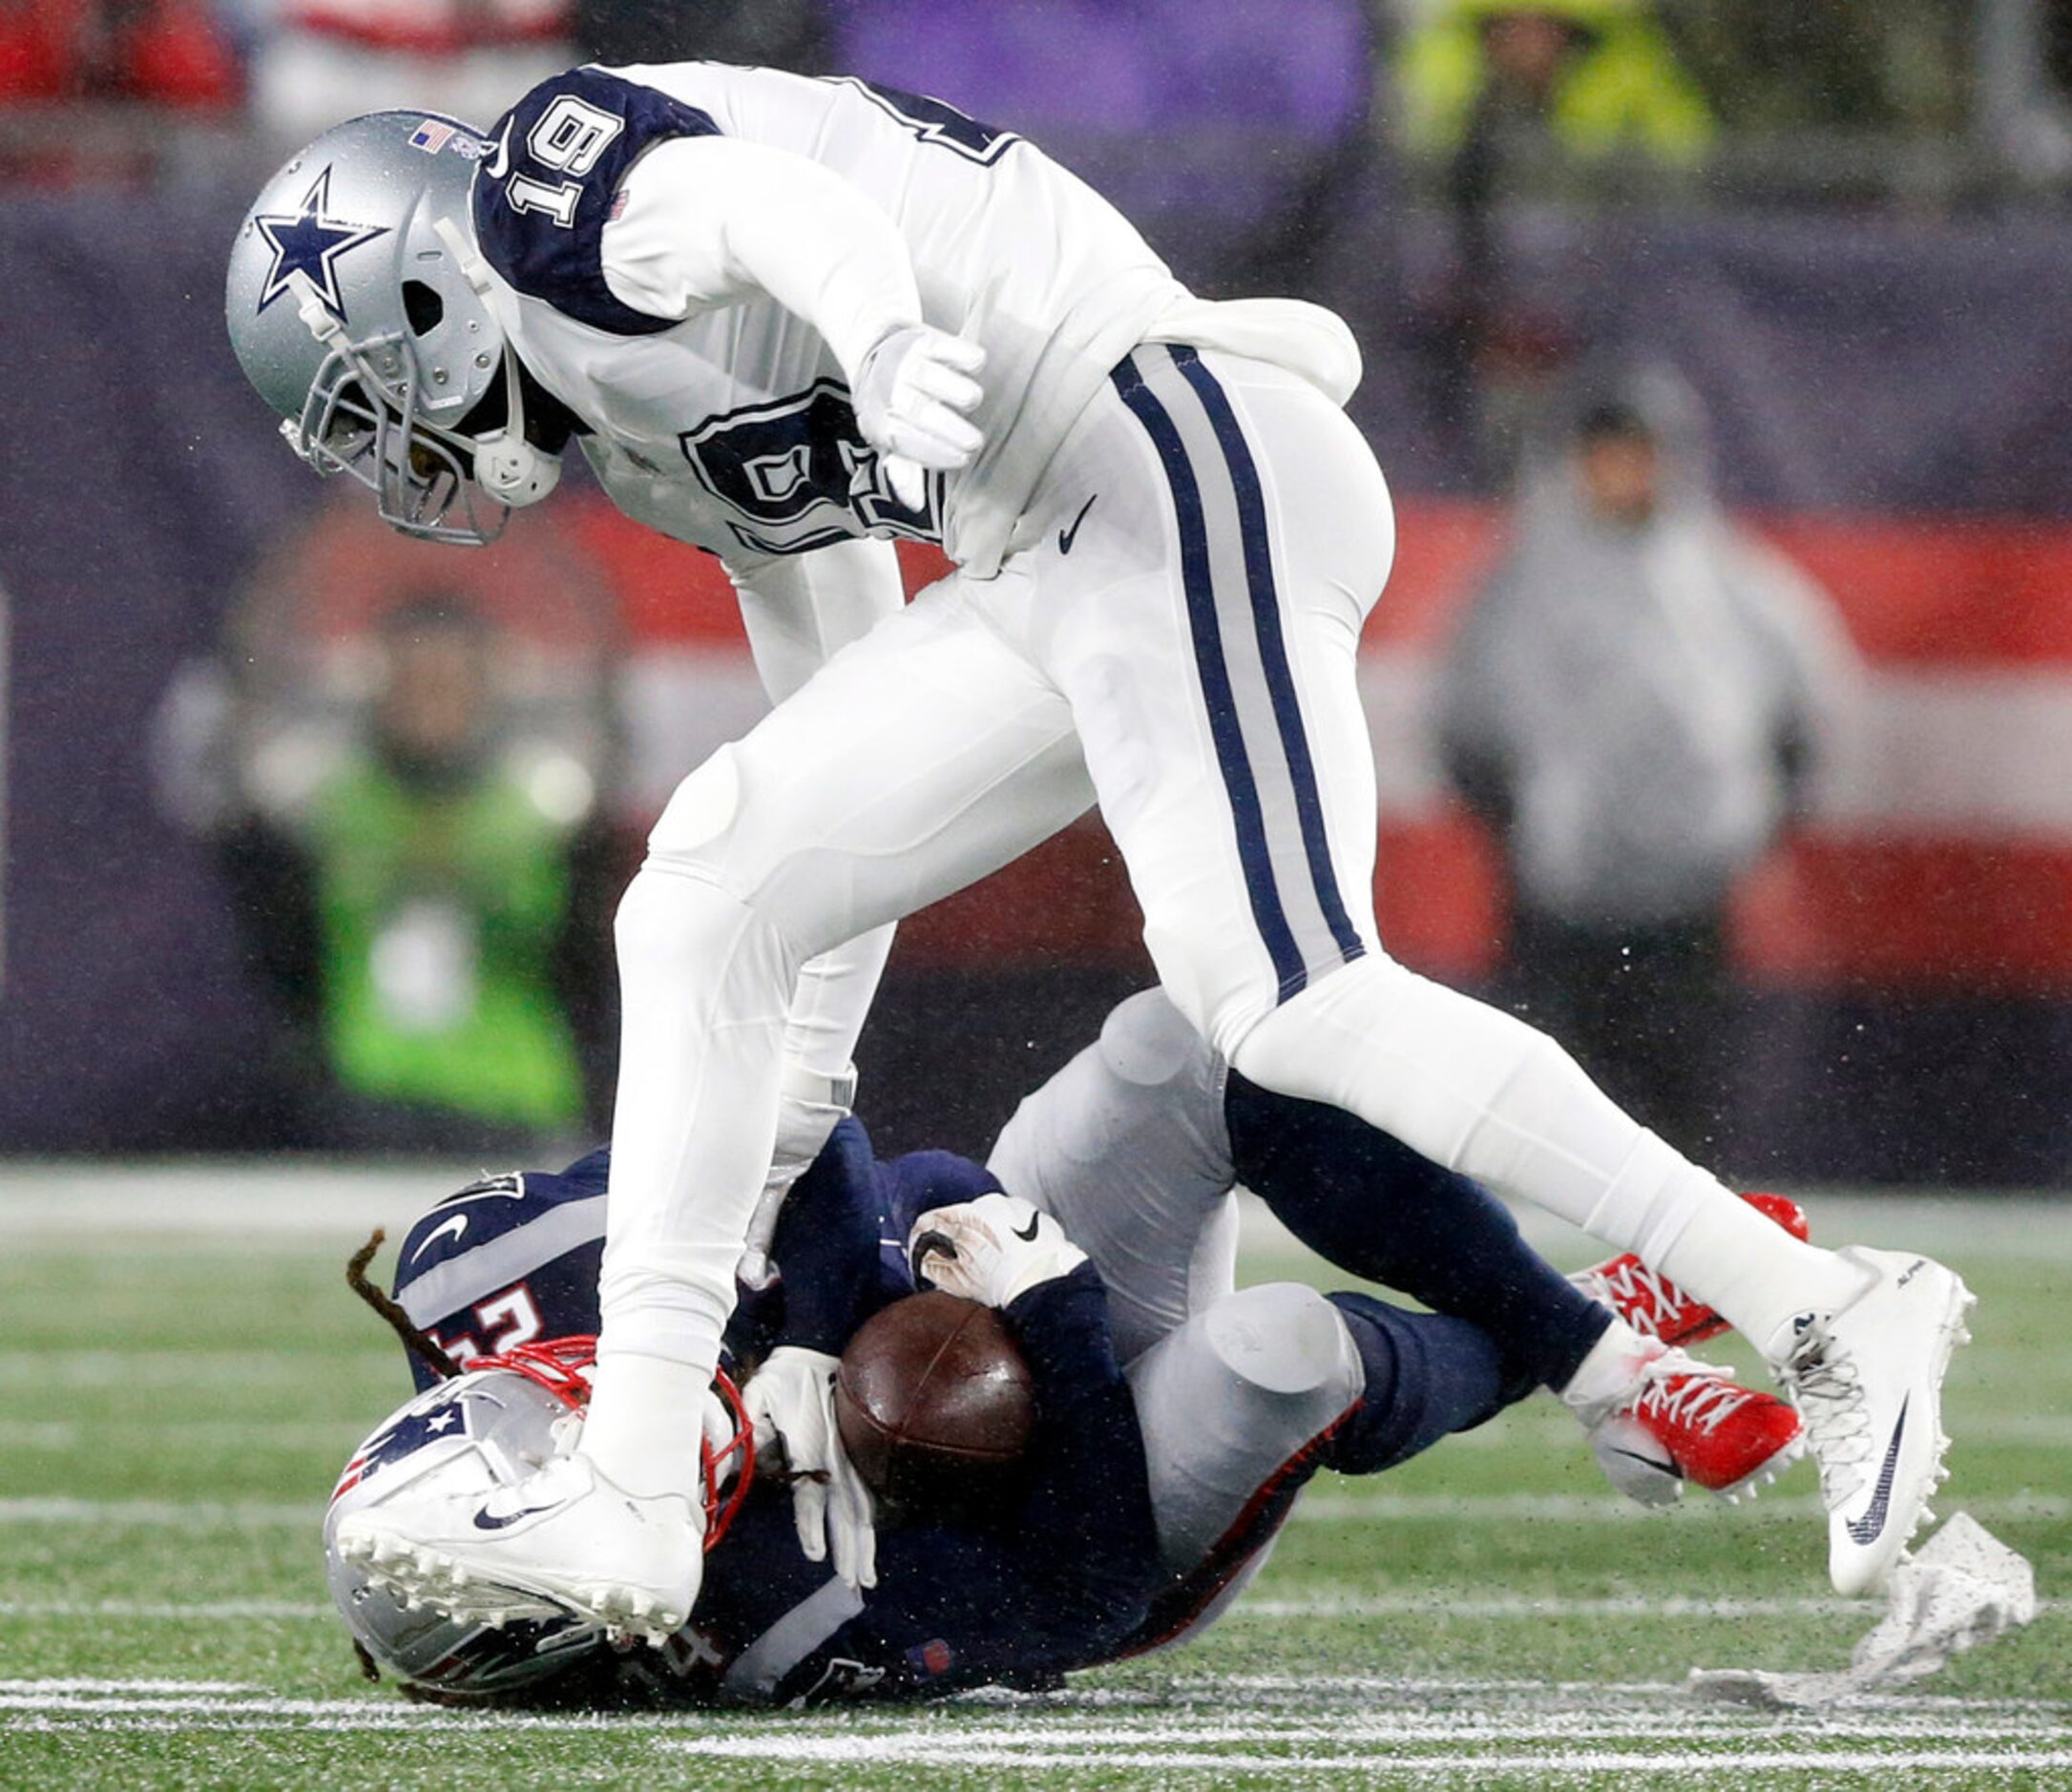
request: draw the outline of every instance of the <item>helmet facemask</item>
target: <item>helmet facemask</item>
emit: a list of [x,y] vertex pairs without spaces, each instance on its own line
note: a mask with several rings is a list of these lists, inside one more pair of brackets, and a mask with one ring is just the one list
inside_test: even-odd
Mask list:
[[495,281],[469,233],[474,171],[493,146],[461,120],[387,111],[336,124],[287,162],[262,190],[233,240],[225,282],[225,326],[245,375],[286,425],[283,433],[300,457],[322,476],[345,472],[374,492],[384,521],[420,538],[473,545],[497,538],[512,508],[538,501],[554,489],[560,447],[539,448],[527,437],[517,361],[495,312]]
[[[300,457],[323,477],[345,473],[375,492],[380,516],[398,531],[426,539],[466,546],[485,546],[502,535],[512,507],[489,496],[473,478],[474,443],[469,436],[429,422],[420,406],[421,370],[413,346],[401,331],[352,340],[311,287],[301,293],[302,319],[327,351],[311,382],[300,418],[284,421],[281,431]],[[507,400],[507,411],[515,408],[515,394]]]

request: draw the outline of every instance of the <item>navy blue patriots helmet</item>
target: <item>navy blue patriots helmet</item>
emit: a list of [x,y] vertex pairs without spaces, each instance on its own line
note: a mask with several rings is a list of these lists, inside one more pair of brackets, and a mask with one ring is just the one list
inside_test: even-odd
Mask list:
[[543,499],[558,478],[559,461],[526,443],[517,365],[489,302],[491,278],[474,246],[469,205],[476,166],[495,149],[471,126],[425,113],[387,112],[349,120],[329,130],[286,163],[263,188],[234,238],[226,282],[226,326],[241,366],[261,395],[281,417],[288,443],[320,475],[345,473],[375,490],[379,513],[399,531],[436,540],[478,546],[499,535],[512,507]]
[[[376,1427],[347,1460],[331,1496],[324,1531],[327,1582],[352,1637],[378,1667],[409,1685],[458,1699],[488,1699],[536,1688],[610,1647],[606,1632],[595,1619],[513,1592],[510,1607],[495,1621],[451,1618],[423,1604],[409,1604],[336,1548],[342,1519],[403,1494],[484,1497],[531,1474],[552,1455],[573,1447],[587,1396],[595,1339],[579,1338],[528,1345],[474,1362],[467,1370],[417,1395]],[[686,1419],[703,1426],[707,1551],[720,1542],[746,1492],[755,1466],[752,1436],[733,1384],[722,1374],[703,1413]]]

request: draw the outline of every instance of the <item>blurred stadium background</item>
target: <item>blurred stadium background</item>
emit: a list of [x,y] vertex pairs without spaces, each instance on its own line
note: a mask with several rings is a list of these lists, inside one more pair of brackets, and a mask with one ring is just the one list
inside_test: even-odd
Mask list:
[[[755,680],[713,564],[619,520],[583,482],[474,558],[390,543],[362,506],[295,466],[236,369],[220,324],[224,246],[258,180],[324,118],[387,101],[481,111],[534,70],[579,58],[704,53],[859,73],[1019,127],[1112,194],[1183,275],[1207,293],[1297,292],[1343,311],[1368,357],[1354,408],[1399,496],[1401,554],[1365,645],[1381,793],[1383,935],[1408,963],[1476,989],[1490,986],[1508,925],[1499,857],[1442,778],[1430,727],[1435,664],[1470,591],[1502,550],[1518,444],[1573,369],[1615,357],[1672,365],[1703,401],[1722,496],[1827,589],[1865,669],[1810,808],[1734,892],[1728,1066],[1696,1149],[1745,1179],[2040,1186],[2072,1178],[2072,9],[2056,0],[1837,0],[1784,10],[1743,0],[1059,0],[666,5],[588,0],[405,5],[351,0],[21,0],[0,7],[0,1152],[35,1155],[411,1147],[496,1156],[594,1127],[610,1076],[609,899],[673,780],[759,711]],[[539,936],[499,971],[545,1002],[533,1095],[495,1106],[384,1060],[357,1068],[338,1002],[313,1012],[307,973],[340,974],[317,793],[379,711],[383,616],[443,602],[488,625],[497,724],[531,742],[523,788],[557,866]],[[1078,1043],[1108,1000],[1147,977],[1128,893],[1098,822],[1084,823],[1021,865],[908,925],[864,1056],[867,1108],[890,1144],[982,1144],[1017,1092]],[[442,936],[432,925],[389,941],[387,997],[439,1011]],[[1521,130],[1482,105],[1493,57],[1522,56]],[[427,1091],[459,1111],[458,1125],[411,1129]]]
[[[1513,537],[1521,451],[1584,368],[1672,367],[1700,401],[1721,499],[1826,593],[1860,665],[1803,813],[1733,889],[1718,1092],[1684,1143],[1744,1182],[1871,1188],[1812,1202],[1821,1237],[1869,1234],[1951,1255],[1986,1298],[1951,1393],[1960,1497],[2061,1584],[2067,1558],[2062,1312],[2072,1166],[2072,42],[2062,0],[0,0],[0,1686],[6,1782],[386,1785],[435,1774],[605,1783],[692,1754],[712,1783],[910,1783],[916,1766],[974,1783],[1283,1782],[1289,1768],[1365,1775],[1375,1750],[1479,1783],[1817,1783],[1931,1767],[1948,1783],[2055,1784],[2066,1762],[2064,1612],[1909,1698],[1806,1729],[1677,1708],[1689,1663],[1837,1666],[1870,1612],[1821,1596],[1808,1469],[1748,1523],[1707,1511],[1638,1531],[1537,1407],[1377,1485],[1320,1489],[1247,1609],[1193,1656],[1103,1675],[1044,1712],[973,1706],[929,1718],[511,1730],[366,1696],[344,1653],[312,1560],[316,1500],[341,1454],[400,1390],[394,1353],[336,1284],[343,1252],[473,1166],[538,1159],[595,1133],[611,1086],[610,904],[675,779],[762,709],[730,600],[711,562],[618,519],[581,477],[474,556],[408,545],[294,464],[230,357],[220,307],[230,234],[264,175],[330,118],[390,103],[487,119],[534,74],[576,59],[702,54],[865,74],[1021,129],[1110,193],[1204,293],[1295,292],[1343,311],[1368,358],[1353,407],[1398,495],[1399,561],[1367,638],[1385,938],[1409,964],[1498,996],[1512,912],[1497,840],[1448,784],[1435,724],[1441,664],[1473,593]],[[1115,855],[1096,821],[904,927],[863,1054],[864,1110],[884,1146],[983,1146],[1015,1099],[1149,974]],[[286,1153],[409,1153],[408,1168],[277,1164]],[[1246,1274],[1313,1273],[1255,1231]],[[2041,1192],[1990,1205],[1944,1198],[1985,1187]]]

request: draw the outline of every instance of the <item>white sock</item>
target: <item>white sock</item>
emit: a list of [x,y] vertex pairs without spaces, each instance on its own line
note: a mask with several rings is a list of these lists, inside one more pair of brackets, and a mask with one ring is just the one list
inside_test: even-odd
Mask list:
[[1592,1427],[1626,1402],[1638,1388],[1647,1365],[1665,1354],[1667,1346],[1638,1332],[1616,1316],[1558,1395],[1586,1427]]
[[1745,1201],[1695,1203],[1675,1240],[1654,1255],[1643,1250],[1643,1261],[1711,1305],[1773,1365],[1784,1359],[1796,1336],[1792,1322],[1807,1311],[1832,1312],[1849,1303],[1865,1286],[1864,1273],[1835,1253],[1798,1240]]
[[711,1372],[687,1363],[636,1353],[617,1352],[600,1358],[593,1374],[593,1393],[578,1448],[609,1480],[626,1491],[640,1496],[681,1494],[699,1511],[702,1506],[701,1427],[703,1395],[711,1384]]
[[1227,1052],[1244,1076],[1278,1092],[1345,1108],[1425,1156],[1508,1197],[1539,1205],[1618,1249],[1629,1249],[1713,1306],[1761,1348],[1769,1348],[1781,1323],[1799,1312],[1841,1304],[1860,1288],[1862,1277],[1831,1253],[1800,1243],[1619,1109],[1555,1041],[1516,1018],[1402,969],[1384,956],[1371,955],[1335,971],[1259,1022]]

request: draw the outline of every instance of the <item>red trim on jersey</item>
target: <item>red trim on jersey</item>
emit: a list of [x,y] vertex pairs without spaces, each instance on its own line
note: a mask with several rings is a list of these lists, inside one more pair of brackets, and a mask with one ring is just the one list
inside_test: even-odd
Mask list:
[[1286,1461],[1263,1482],[1199,1567],[1153,1603],[1150,1614],[1126,1647],[1109,1659],[1121,1659],[1162,1647],[1190,1629],[1253,1556],[1271,1540],[1287,1518],[1287,1509],[1275,1514],[1272,1509],[1293,1475],[1311,1467],[1321,1449],[1365,1404],[1358,1399]]

